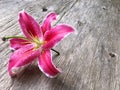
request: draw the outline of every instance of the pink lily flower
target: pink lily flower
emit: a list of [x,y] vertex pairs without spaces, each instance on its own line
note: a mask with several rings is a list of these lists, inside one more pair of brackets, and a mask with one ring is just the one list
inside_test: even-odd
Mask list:
[[74,31],[72,27],[64,24],[58,25],[54,27],[51,27],[51,22],[54,20],[56,20],[56,16],[58,16],[54,13],[51,13],[47,16],[43,22],[42,26],[41,26],[36,22],[34,18],[24,11],[23,11],[19,13],[19,22],[22,29],[22,31],[25,37],[18,37],[10,39],[10,46],[15,50],[10,57],[8,67],[8,71],[10,76],[13,76],[17,74],[15,71],[16,69],[24,66],[30,63],[36,59],[37,57],[38,61],[38,66],[41,71],[47,76],[52,78],[56,76],[57,74],[61,72],[58,68],[56,68],[52,61],[51,49],[60,41],[67,35]]

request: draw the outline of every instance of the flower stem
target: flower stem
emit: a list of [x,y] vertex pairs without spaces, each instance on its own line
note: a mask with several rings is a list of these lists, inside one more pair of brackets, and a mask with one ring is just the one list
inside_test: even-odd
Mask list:
[[57,55],[59,55],[61,54],[57,51],[53,49],[50,49],[53,51],[57,53]]
[[5,41],[8,39],[13,38],[26,38],[22,36],[5,36],[7,37],[3,37],[2,40]]

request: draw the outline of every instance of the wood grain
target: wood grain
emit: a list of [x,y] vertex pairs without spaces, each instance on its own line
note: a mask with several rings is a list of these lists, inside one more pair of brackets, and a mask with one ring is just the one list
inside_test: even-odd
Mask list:
[[[58,20],[53,24],[63,23],[70,24],[75,28],[75,32],[67,37],[60,43],[54,48],[62,54],[56,58],[53,52],[53,61],[57,67],[62,68],[63,72],[53,79],[47,78],[38,68],[35,64],[29,66],[25,70],[23,74],[16,78],[10,78],[7,71],[7,67],[8,59],[11,53],[9,46],[9,42],[3,42],[1,39],[0,42],[0,90],[120,90],[120,1],[118,0],[0,0],[0,37],[10,35],[21,35],[21,33],[18,21],[18,12],[24,9],[29,13],[41,24],[43,19],[48,13],[53,11],[59,14]],[[46,11],[43,11],[43,7],[47,9]]]

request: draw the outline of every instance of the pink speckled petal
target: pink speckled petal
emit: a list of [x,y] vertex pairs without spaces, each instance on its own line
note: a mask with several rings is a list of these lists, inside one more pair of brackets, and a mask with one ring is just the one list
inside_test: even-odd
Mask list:
[[52,48],[59,42],[67,35],[74,31],[72,27],[67,25],[66,25],[62,24],[64,25],[59,25],[55,27],[51,30],[46,32],[44,36],[44,41],[45,39],[46,43],[47,44],[43,45],[44,50],[45,49],[51,49]]
[[42,26],[41,26],[43,34],[44,33],[46,32],[46,31],[51,29],[51,22],[54,20],[56,20],[56,15],[57,17],[56,13],[51,13],[48,15],[47,16],[43,22]]
[[34,50],[34,46],[32,44],[28,44],[30,45],[27,45],[19,49],[14,52],[13,53],[10,57],[8,67],[8,71],[10,76],[13,76],[17,74],[14,72],[13,73],[13,69],[18,68],[27,64],[33,61],[35,58],[39,56],[40,52],[39,50]]
[[52,61],[51,54],[50,50],[46,50],[48,51],[42,51],[40,56],[39,57],[38,65],[41,71],[47,76],[51,78],[54,78],[59,72],[60,74],[60,70],[57,68],[55,66]]
[[37,38],[42,36],[42,32],[39,25],[35,20],[33,17],[26,13],[26,12],[23,11],[19,13],[19,22],[21,27],[24,34],[27,38],[32,39],[33,37],[37,37]]
[[28,40],[19,38],[12,38],[14,39],[10,39],[10,47],[16,50],[28,44],[30,44],[30,42]]

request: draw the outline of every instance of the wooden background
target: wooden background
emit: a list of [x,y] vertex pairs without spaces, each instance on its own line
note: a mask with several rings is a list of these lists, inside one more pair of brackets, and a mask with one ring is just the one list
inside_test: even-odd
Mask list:
[[[53,52],[53,61],[57,67],[62,68],[63,72],[53,79],[47,77],[38,69],[37,65],[32,65],[25,69],[23,74],[16,78],[10,78],[7,71],[7,67],[8,59],[11,53],[9,46],[9,41],[4,42],[0,39],[0,90],[120,90],[120,0],[0,0],[0,37],[14,35],[22,35],[19,25],[18,21],[18,12],[24,9],[29,13],[41,24],[43,19],[49,12],[53,11],[59,14],[58,20],[53,24],[62,23],[66,23],[72,25],[75,29],[75,33],[73,33],[63,40],[55,49],[59,51],[62,55],[55,57]],[[47,8],[47,11],[43,12],[43,8]]]

